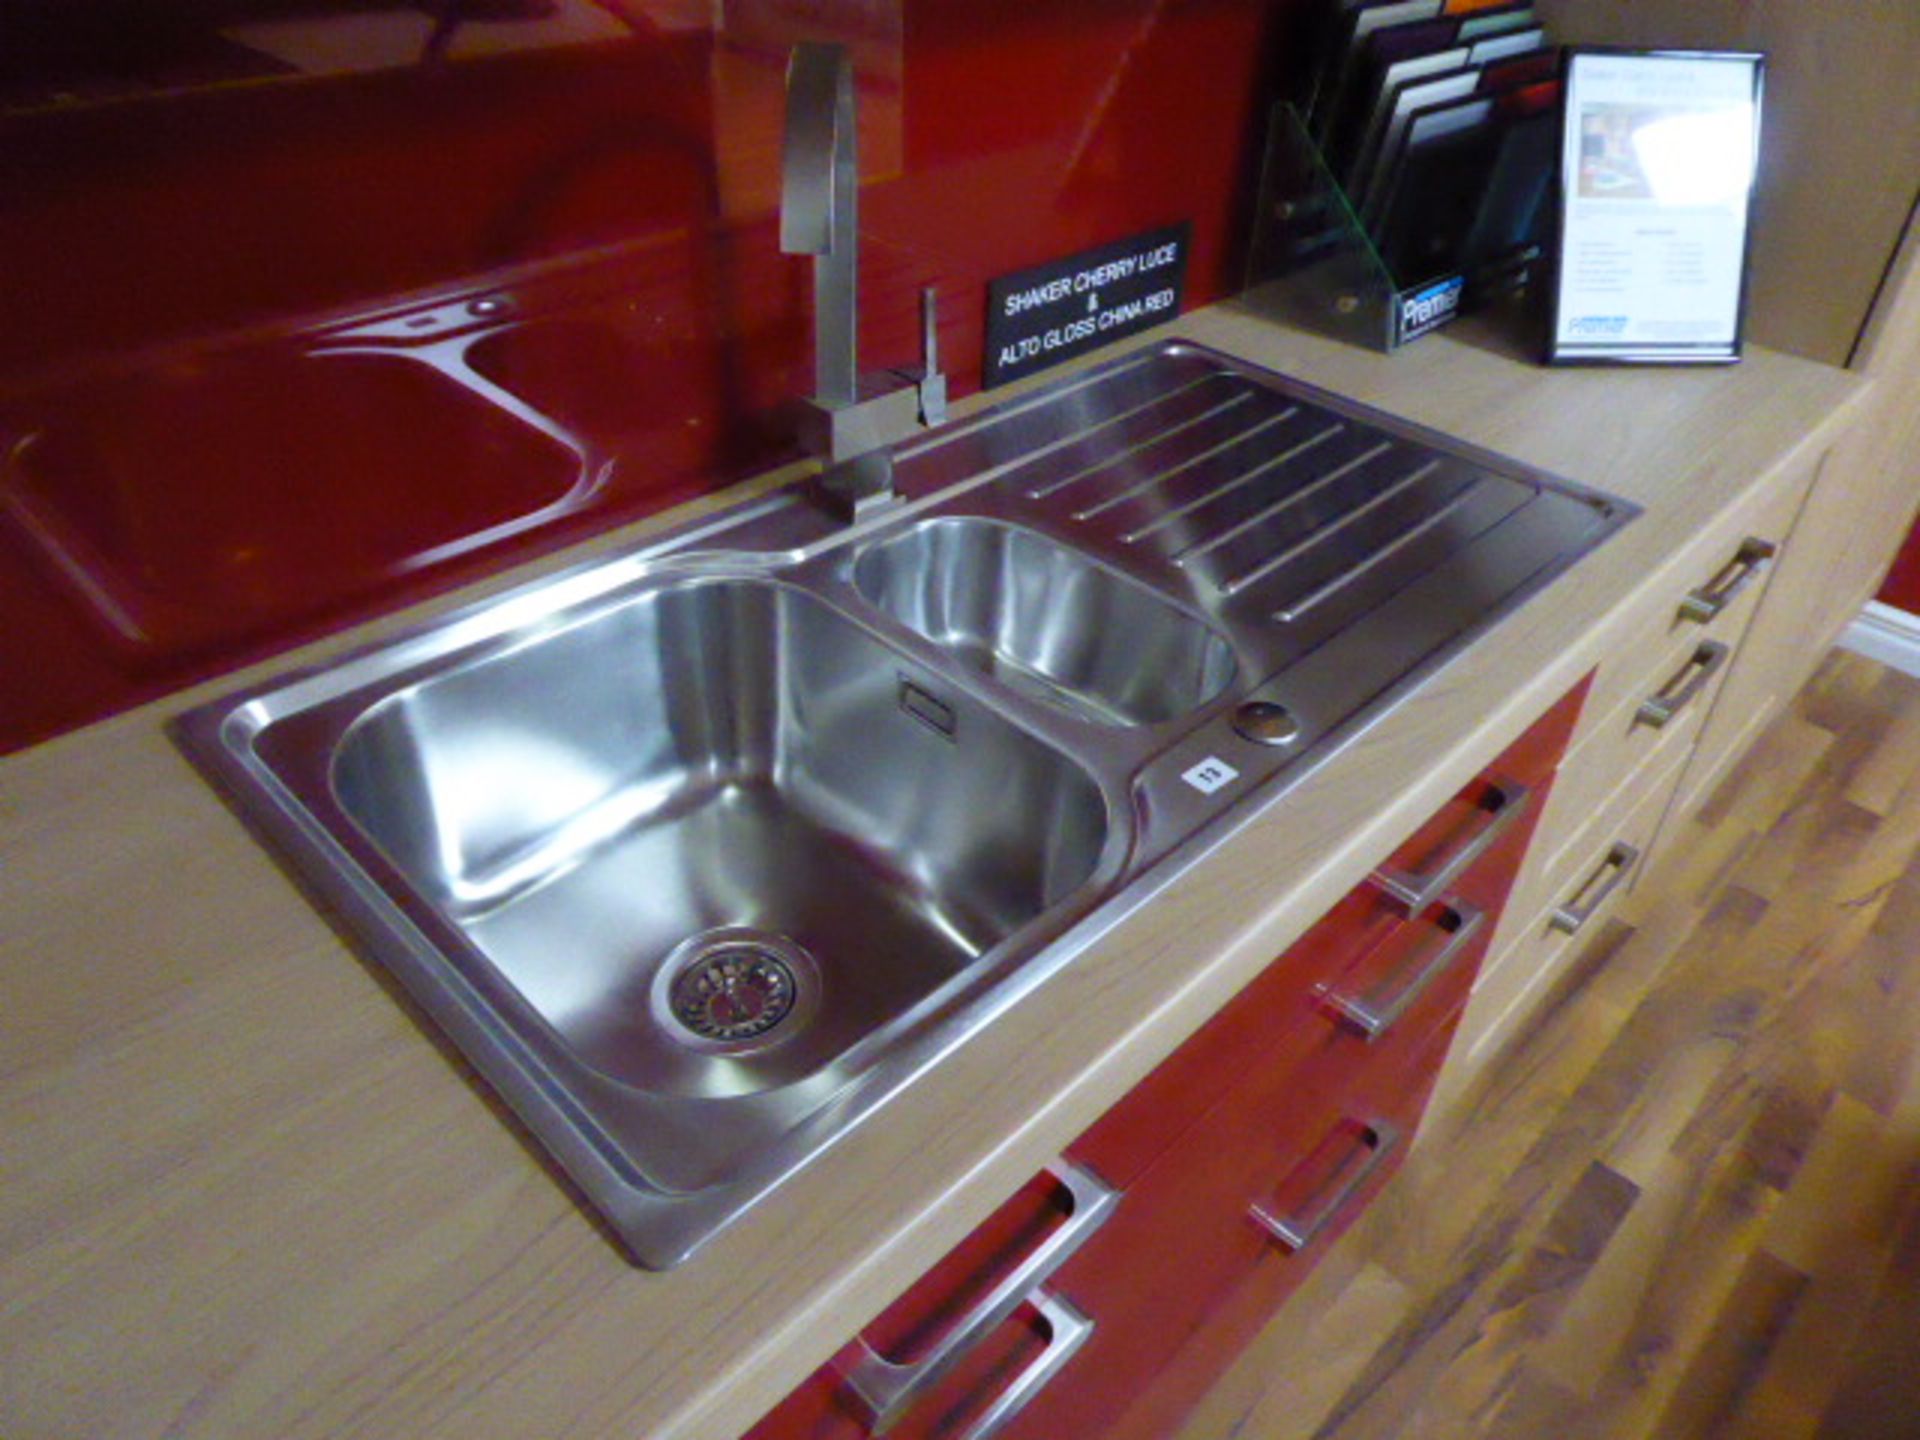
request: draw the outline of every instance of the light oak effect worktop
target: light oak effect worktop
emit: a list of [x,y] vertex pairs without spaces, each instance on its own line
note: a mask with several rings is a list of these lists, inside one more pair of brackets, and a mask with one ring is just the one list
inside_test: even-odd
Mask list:
[[[1599,626],[1696,533],[1779,467],[1811,464],[1841,434],[1866,386],[1848,372],[1760,350],[1727,369],[1547,371],[1515,357],[1493,332],[1459,328],[1387,358],[1304,337],[1230,304],[1190,315],[1155,333],[1196,339],[1642,504],[1647,513],[1472,646],[1286,793],[1247,801],[1238,833],[995,1026],[963,1047],[687,1265],[664,1275],[637,1271],[502,1109],[371,965],[359,959],[173,748],[162,727],[187,705],[236,687],[237,675],[0,762],[0,1436],[47,1437],[335,1437],[679,1440],[737,1435],[1144,1074],[1598,660]],[[260,677],[399,629],[467,592],[250,671]],[[500,579],[488,591],[662,528],[685,510]]]

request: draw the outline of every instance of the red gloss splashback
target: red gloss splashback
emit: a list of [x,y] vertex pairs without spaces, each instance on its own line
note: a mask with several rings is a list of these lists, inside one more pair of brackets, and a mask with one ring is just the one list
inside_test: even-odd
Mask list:
[[1907,535],[1876,598],[1882,603],[1911,614],[1920,614],[1920,525]]
[[0,305],[0,665],[13,677],[0,704],[0,749],[23,744],[341,623],[768,467],[794,454],[786,402],[810,388],[810,262],[778,253],[777,216],[785,50],[798,37],[846,40],[855,55],[862,112],[862,367],[915,362],[918,288],[938,284],[943,358],[958,394],[978,386],[986,282],[998,274],[1167,223],[1192,222],[1189,305],[1233,290],[1259,138],[1292,5],[1274,0],[738,0],[716,26],[709,4],[495,0],[470,29],[436,30],[420,11],[275,3],[213,8],[142,55],[86,37],[41,50],[44,73],[0,68],[0,189],[7,197]]

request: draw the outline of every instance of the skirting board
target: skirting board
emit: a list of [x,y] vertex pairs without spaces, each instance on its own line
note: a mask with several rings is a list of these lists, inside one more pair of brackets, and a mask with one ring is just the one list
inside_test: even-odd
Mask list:
[[1920,617],[1877,601],[1869,601],[1859,616],[1843,631],[1837,642],[1840,646],[1913,676],[1920,677]]

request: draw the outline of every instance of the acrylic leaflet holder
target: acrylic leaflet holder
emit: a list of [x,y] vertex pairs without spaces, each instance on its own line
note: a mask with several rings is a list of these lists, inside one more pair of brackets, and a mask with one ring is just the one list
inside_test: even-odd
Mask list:
[[[1332,171],[1295,107],[1284,102],[1273,111],[1250,248],[1247,286],[1249,302],[1304,329],[1373,349],[1391,351],[1493,296],[1524,288],[1542,251],[1530,220],[1516,228],[1509,215],[1491,215],[1485,192],[1476,185],[1457,260],[1468,262],[1421,268],[1421,273],[1397,275],[1380,242]],[[1550,187],[1550,165],[1532,177],[1542,190]],[[1395,247],[1403,254],[1421,247],[1402,243]]]

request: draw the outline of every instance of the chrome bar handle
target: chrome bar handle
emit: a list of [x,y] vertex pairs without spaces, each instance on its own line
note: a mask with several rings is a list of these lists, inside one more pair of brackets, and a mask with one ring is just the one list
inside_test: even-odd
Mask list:
[[1008,1387],[965,1435],[962,1440],[990,1440],[1012,1422],[1068,1363],[1093,1333],[1096,1323],[1084,1316],[1065,1300],[1045,1290],[1037,1290],[1029,1298],[1049,1328],[1049,1341],[1041,1356]]
[[1067,1190],[1072,1208],[1067,1220],[1012,1271],[922,1357],[906,1365],[890,1361],[860,1337],[858,1358],[842,1370],[845,1382],[869,1412],[870,1434],[884,1435],[981,1340],[1030,1297],[1108,1219],[1120,1195],[1081,1165],[1062,1159],[1046,1169]]
[[[1274,1239],[1292,1252],[1302,1251],[1337,1217],[1352,1198],[1383,1165],[1400,1142],[1401,1137],[1398,1128],[1383,1120],[1370,1123],[1363,1129],[1366,1143],[1356,1148],[1354,1155],[1363,1157],[1345,1178],[1329,1188],[1300,1216],[1283,1216],[1258,1203],[1250,1207],[1250,1217]],[[1345,1170],[1351,1162],[1351,1158],[1340,1167]]]
[[1405,906],[1411,916],[1426,909],[1525,815],[1533,800],[1531,788],[1501,779],[1488,779],[1491,797],[1498,797],[1499,803],[1494,809],[1481,806],[1489,818],[1453,850],[1417,873],[1382,866],[1371,877],[1376,885]]
[[1728,646],[1716,641],[1703,641],[1698,645],[1685,664],[1657,693],[1642,701],[1636,713],[1636,721],[1657,729],[1669,723],[1700,695],[1712,677],[1726,661],[1731,652]]
[[1778,552],[1777,544],[1755,537],[1748,537],[1740,545],[1733,558],[1704,585],[1689,592],[1683,599],[1679,608],[1680,618],[1702,624],[1711,622],[1756,578],[1763,573]]
[[1452,931],[1443,931],[1437,943],[1397,974],[1361,996],[1344,995],[1330,989],[1325,994],[1326,1003],[1345,1021],[1360,1030],[1370,1044],[1388,1033],[1433,983],[1467,952],[1486,922],[1484,911],[1456,900],[1447,905],[1458,921]]
[[[1582,929],[1605,904],[1611,895],[1632,871],[1640,856],[1638,848],[1624,842],[1615,842],[1609,849],[1601,864],[1576,891],[1568,904],[1555,907],[1549,918],[1549,928],[1571,935]],[[1582,895],[1586,897],[1584,905],[1580,902]]]

